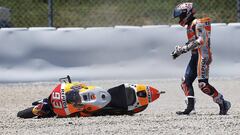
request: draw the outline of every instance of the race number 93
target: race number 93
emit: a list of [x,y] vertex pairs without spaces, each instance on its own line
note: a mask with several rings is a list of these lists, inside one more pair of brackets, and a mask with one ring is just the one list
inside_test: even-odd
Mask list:
[[59,109],[63,107],[62,105],[61,98],[61,94],[58,92],[53,92],[51,97],[52,101],[52,106],[55,108],[59,108]]

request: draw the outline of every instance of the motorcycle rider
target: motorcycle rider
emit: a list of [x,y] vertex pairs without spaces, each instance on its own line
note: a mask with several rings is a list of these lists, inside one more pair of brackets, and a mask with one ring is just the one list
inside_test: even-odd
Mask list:
[[209,66],[212,61],[212,55],[210,45],[211,25],[210,18],[206,17],[207,18],[196,19],[193,15],[197,12],[193,7],[193,3],[181,3],[175,7],[173,14],[173,18],[179,18],[179,24],[184,27],[187,25],[187,33],[188,41],[185,45],[181,46],[176,46],[174,51],[171,54],[174,60],[175,59],[182,54],[191,51],[191,58],[186,70],[185,75],[182,79],[181,87],[183,90],[187,99],[187,108],[183,111],[175,112],[179,115],[186,115],[190,114],[190,112],[194,110],[195,103],[194,90],[192,85],[195,79],[198,77],[198,85],[202,92],[212,97],[214,102],[218,104],[220,108],[219,115],[226,115],[231,106],[229,101],[224,100],[223,95],[218,92],[213,86],[209,84]]

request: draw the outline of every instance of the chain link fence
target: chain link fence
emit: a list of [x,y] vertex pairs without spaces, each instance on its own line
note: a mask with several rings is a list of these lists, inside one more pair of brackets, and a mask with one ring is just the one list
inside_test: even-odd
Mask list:
[[[175,6],[181,2],[187,2],[184,0],[20,0],[0,0],[0,27],[45,27],[49,26],[60,27],[105,27],[119,25],[148,25],[171,24],[175,24],[179,21],[172,18],[172,12]],[[240,0],[188,0],[188,2],[194,2],[194,5],[197,10],[196,17],[203,17],[208,16],[216,23],[227,23],[240,21]]]

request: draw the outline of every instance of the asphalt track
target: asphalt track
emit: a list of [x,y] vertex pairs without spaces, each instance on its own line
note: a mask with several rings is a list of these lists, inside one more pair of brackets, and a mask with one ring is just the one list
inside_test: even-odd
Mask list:
[[232,105],[229,115],[223,116],[218,116],[218,106],[213,102],[211,98],[202,93],[197,87],[196,83],[194,84],[196,99],[197,97],[196,108],[196,114],[188,116],[179,116],[174,113],[185,108],[184,97],[179,85],[181,81],[172,79],[168,80],[160,79],[162,80],[141,80],[137,81],[127,80],[89,81],[84,82],[89,85],[95,85],[107,88],[123,83],[140,83],[150,85],[161,90],[166,90],[165,94],[161,95],[160,99],[150,105],[144,112],[131,116],[106,116],[77,118],[58,118],[36,119],[22,119],[15,117],[18,111],[30,106],[33,101],[47,96],[56,83],[22,83],[0,84],[0,90],[1,94],[0,103],[0,135],[11,134],[27,135],[62,134],[82,134],[86,135],[91,134],[106,134],[137,135],[142,134],[146,135],[165,134],[173,135],[178,134],[188,134],[192,135],[200,134],[219,135],[234,134],[236,135],[240,134],[240,100],[239,96],[240,84],[240,79],[214,79],[210,80],[211,84],[215,86],[225,97],[226,99],[231,101]]

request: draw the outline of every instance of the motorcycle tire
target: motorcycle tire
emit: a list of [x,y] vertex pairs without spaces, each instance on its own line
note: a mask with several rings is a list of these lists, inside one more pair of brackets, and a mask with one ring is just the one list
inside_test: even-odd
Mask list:
[[24,118],[32,118],[36,116],[36,115],[33,114],[32,111],[34,107],[29,107],[31,108],[28,108],[18,112],[17,115],[17,117]]

